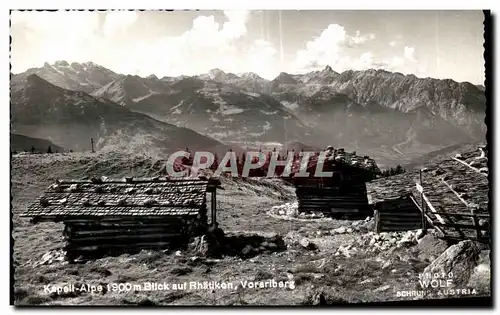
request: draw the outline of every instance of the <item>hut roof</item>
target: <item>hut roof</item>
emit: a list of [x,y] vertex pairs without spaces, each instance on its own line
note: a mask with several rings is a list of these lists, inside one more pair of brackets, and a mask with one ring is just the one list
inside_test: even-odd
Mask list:
[[[461,157],[458,158],[454,156],[439,162],[435,162],[427,165],[422,176],[422,181],[425,194],[431,203],[437,211],[458,212],[469,212],[470,207],[476,208],[476,213],[489,213],[488,202],[489,185],[487,172],[481,172],[479,167],[470,165],[475,165],[475,157],[480,156],[479,150],[461,152]],[[487,157],[481,163],[487,164]],[[414,187],[414,193],[416,193],[416,187]]]
[[[356,154],[356,152],[348,152],[343,149],[334,149],[330,145],[326,150],[326,155],[325,164],[335,164],[354,168],[363,171],[367,171],[375,173],[380,173],[380,170],[376,163],[374,159],[367,156],[361,156]],[[308,170],[315,168],[318,161],[319,155],[311,157],[309,161]],[[300,163],[295,163],[293,170],[297,172],[300,167]]]
[[410,194],[416,183],[418,179],[418,171],[416,172],[409,172],[397,175],[382,178],[368,182],[366,184],[368,198],[369,204],[376,204],[376,203],[388,200],[398,199],[406,195]]
[[36,217],[46,219],[52,219],[64,217],[141,216],[174,216],[197,215],[200,208],[205,202],[207,189],[210,181],[206,179],[170,179],[158,178],[128,178],[121,180],[109,180],[104,178],[80,181],[76,180],[59,180],[54,184],[48,187],[43,196],[30,206],[22,216]]
[[[457,156],[453,156],[427,164],[422,173],[422,184],[424,191],[430,202],[437,211],[443,211],[452,213],[465,212],[469,212],[469,207],[475,207],[477,213],[488,213],[488,196],[489,188],[487,174],[475,161],[479,161],[486,166],[487,158],[475,159],[481,156],[480,149],[463,152]],[[369,201],[373,204],[384,200],[395,199],[404,195],[412,193],[418,197],[418,193],[415,183],[419,182],[419,171],[411,171],[406,173],[375,180],[367,183],[367,192],[369,196]],[[420,202],[419,197],[415,201]]]

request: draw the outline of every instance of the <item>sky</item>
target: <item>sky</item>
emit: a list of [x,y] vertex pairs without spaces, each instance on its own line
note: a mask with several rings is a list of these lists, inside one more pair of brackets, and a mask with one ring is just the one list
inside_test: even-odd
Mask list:
[[483,12],[479,11],[308,11],[301,10],[277,11],[241,11],[110,11],[106,12],[74,11],[41,12],[13,11],[11,15],[11,58],[12,72],[17,73],[60,60],[71,62],[94,62],[119,73],[146,76],[154,73],[157,77],[201,74],[215,68],[234,73],[254,72],[267,79],[274,79],[280,72],[299,73],[322,69],[329,64],[337,72],[375,68],[427,77],[484,84]]

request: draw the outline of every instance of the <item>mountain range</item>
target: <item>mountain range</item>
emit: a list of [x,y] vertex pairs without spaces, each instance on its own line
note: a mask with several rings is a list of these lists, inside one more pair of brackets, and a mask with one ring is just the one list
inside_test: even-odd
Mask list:
[[46,139],[67,149],[78,151],[91,151],[91,138],[97,150],[111,150],[158,155],[166,154],[179,150],[183,150],[187,147],[191,150],[209,150],[217,152],[225,152],[230,148],[215,140],[202,135],[192,130],[175,126],[132,111],[107,99],[94,97],[84,92],[67,90],[52,84],[35,74],[24,76],[14,77],[11,81],[11,131],[17,134]]
[[[129,141],[142,151],[149,151],[170,141],[176,142],[168,148],[191,146],[191,142],[208,141],[209,145],[253,148],[270,147],[286,147],[286,143],[295,141],[314,147],[332,145],[367,153],[380,160],[381,165],[407,160],[454,144],[484,140],[486,131],[485,119],[486,101],[483,87],[464,82],[424,78],[381,70],[349,71],[338,73],[328,66],[322,70],[301,74],[280,73],[274,80],[266,80],[254,73],[233,74],[215,68],[202,75],[159,78],[153,75],[146,77],[119,74],[91,62],[81,64],[60,61],[11,76],[11,86],[17,87],[17,92],[12,94],[13,125],[23,134],[40,136],[64,147],[83,149],[88,145],[90,134],[98,138],[100,147],[112,147],[111,144]],[[81,127],[82,138],[59,133],[70,125]],[[37,109],[39,99],[44,99],[45,110]],[[26,117],[33,117],[36,112],[37,121],[26,123]],[[40,133],[30,123],[43,127],[44,133]],[[61,111],[65,113],[64,119],[57,118]],[[193,134],[186,135],[189,129],[194,130]],[[24,103],[34,103],[31,108]],[[81,111],[82,106],[90,109]],[[165,136],[174,133],[175,137]]]

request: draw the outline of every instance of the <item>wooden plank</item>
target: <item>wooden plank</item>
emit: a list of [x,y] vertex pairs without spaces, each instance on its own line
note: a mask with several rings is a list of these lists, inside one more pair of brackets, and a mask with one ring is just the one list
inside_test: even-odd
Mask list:
[[458,192],[452,188],[452,186],[443,179],[440,180],[454,193],[461,202],[469,208],[470,207],[467,201],[462,198]]
[[125,234],[97,235],[77,237],[72,237],[67,240],[73,244],[87,243],[100,244],[107,244],[118,243],[122,241],[132,244],[136,241],[149,240],[159,240],[171,238],[178,238],[183,237],[182,233],[178,232],[172,232],[168,233],[145,234],[147,233],[139,234]]
[[448,223],[444,223],[446,224],[438,223],[434,223],[434,225],[445,227],[455,227],[467,229],[476,230],[476,227],[472,224],[464,224],[452,222]]
[[423,213],[424,213],[424,216],[427,222],[428,223],[429,223],[444,236],[446,234],[443,229],[439,228],[441,227],[436,226],[436,224],[424,211],[416,201],[413,196],[410,196],[410,198],[417,208]]
[[109,244],[87,245],[75,245],[69,244],[65,246],[65,250],[70,251],[75,253],[82,252],[90,252],[102,250],[123,249],[127,250],[128,249],[132,249],[161,248],[166,247],[172,245],[172,242],[166,241],[156,241],[154,242],[146,242],[127,244]]
[[465,217],[469,217],[474,216],[482,218],[490,218],[490,215],[488,214],[475,213],[473,214],[465,212],[448,212],[440,211],[435,213],[447,216],[452,216],[461,217],[459,216]]
[[146,228],[121,228],[111,229],[89,230],[76,231],[70,230],[68,231],[71,238],[76,238],[89,236],[93,236],[97,237],[102,236],[112,236],[124,234],[130,235],[145,234],[153,232],[170,233],[175,232],[176,234],[179,229],[173,231],[172,227],[150,227]]
[[452,157],[452,159],[464,165],[478,173],[486,177],[488,177],[488,174],[483,173],[479,171],[480,170],[476,168],[471,166],[467,163],[456,158],[457,157]]
[[445,223],[444,222],[443,218],[439,215],[438,216],[437,211],[431,203],[427,197],[424,193],[420,194],[422,195],[423,199],[431,211],[441,223]]

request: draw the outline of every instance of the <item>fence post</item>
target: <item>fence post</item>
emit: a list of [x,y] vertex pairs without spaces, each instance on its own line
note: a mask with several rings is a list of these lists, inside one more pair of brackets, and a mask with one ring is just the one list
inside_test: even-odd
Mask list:
[[422,208],[421,215],[422,229],[425,233],[427,231],[426,224],[425,208],[426,209],[424,202],[423,192],[422,173],[423,173],[421,168],[419,171],[419,183],[422,190],[421,192],[420,190],[421,204],[421,210]]
[[480,240],[482,236],[481,235],[481,228],[479,224],[478,219],[473,208],[470,208],[470,209],[472,216],[473,223],[476,231],[476,236],[477,240]]

